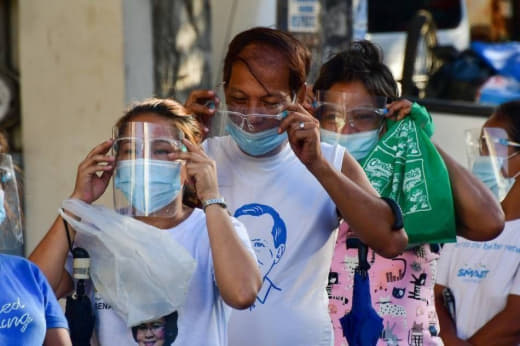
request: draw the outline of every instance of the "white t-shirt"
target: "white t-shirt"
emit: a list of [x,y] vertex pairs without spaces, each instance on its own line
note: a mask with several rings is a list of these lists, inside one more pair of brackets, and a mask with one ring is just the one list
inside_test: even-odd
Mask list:
[[438,265],[437,283],[450,288],[453,292],[455,303],[457,335],[463,339],[468,339],[494,316],[504,308],[508,295],[520,295],[520,219],[506,222],[504,230],[496,239],[485,242],[470,241],[461,237],[457,237],[457,243],[447,244],[443,247]]
[[[184,222],[166,231],[189,252],[198,263],[188,291],[185,304],[178,313],[177,325],[178,331],[175,341],[170,345],[211,346],[227,346],[227,326],[231,311],[230,307],[225,304],[219,293],[214,276],[214,268],[204,212],[195,208],[191,214]],[[100,345],[137,345],[132,333],[125,323],[103,299],[99,294],[91,292],[96,318],[96,335]],[[250,253],[254,254],[244,226],[232,217],[233,226],[238,235]],[[78,233],[75,241],[77,246],[82,246],[81,233]],[[164,270],[168,270],[168,264],[164,263]],[[150,334],[149,338],[154,339],[150,331],[144,331]],[[138,268],[135,275],[138,275]]]
[[[252,308],[240,311],[233,310],[229,327],[229,346],[265,346],[288,345],[308,346],[331,345],[333,336],[330,318],[328,314],[328,300],[326,288],[338,223],[338,218],[335,205],[323,187],[294,154],[286,142],[281,152],[273,156],[261,158],[250,157],[241,151],[230,136],[207,139],[202,145],[209,156],[216,161],[220,192],[227,202],[231,213],[246,226],[253,246],[263,278],[263,285]],[[323,155],[336,169],[341,170],[344,153],[343,147],[321,144]]]

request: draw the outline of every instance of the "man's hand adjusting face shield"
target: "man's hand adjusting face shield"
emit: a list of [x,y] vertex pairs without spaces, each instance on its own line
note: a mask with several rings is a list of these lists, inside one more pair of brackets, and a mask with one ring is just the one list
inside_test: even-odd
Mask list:
[[176,202],[177,198],[182,198],[182,186],[181,177],[182,161],[173,161],[169,160],[169,154],[186,150],[182,143],[183,133],[175,127],[143,122],[129,122],[118,128],[114,128],[114,136],[113,153],[116,159],[116,167],[114,175],[114,199],[115,209],[122,214],[133,216],[171,217],[176,211],[180,204]]

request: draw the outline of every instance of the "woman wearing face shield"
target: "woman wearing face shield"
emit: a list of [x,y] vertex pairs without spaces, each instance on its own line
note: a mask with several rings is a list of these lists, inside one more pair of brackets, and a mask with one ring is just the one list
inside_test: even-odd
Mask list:
[[[172,100],[149,99],[132,107],[116,124],[114,138],[97,145],[79,165],[75,187],[71,197],[89,204],[100,198],[113,176],[115,204],[118,213],[126,215],[166,232],[182,246],[196,261],[196,267],[188,288],[185,302],[175,317],[175,344],[190,345],[227,345],[227,322],[231,308],[242,309],[249,307],[253,302],[260,285],[260,278],[254,255],[242,225],[230,217],[218,189],[215,163],[199,148],[200,133],[196,122],[181,105]],[[69,247],[64,223],[60,215],[31,255],[31,259],[44,271],[58,296],[63,296],[74,287],[68,270],[64,269]],[[133,332],[124,321],[100,295],[91,291],[96,317],[96,335],[100,345],[111,345],[115,342],[127,345],[135,344]],[[183,204],[183,184],[193,183],[204,210]],[[77,246],[81,246],[81,233],[71,232],[73,240],[75,234]],[[140,268],[135,267],[135,276],[141,275]],[[169,263],[164,263],[164,271],[168,271]],[[171,335],[173,331],[167,330],[165,335]],[[108,154],[112,148],[114,155]]]
[[7,254],[22,247],[23,242],[21,214],[15,167],[8,152],[5,137],[0,132],[0,295],[0,345],[71,345],[67,321],[52,289],[44,275],[38,267],[24,258]]
[[[342,144],[361,163],[375,148],[386,131],[385,116],[400,120],[413,111],[422,111],[420,107],[404,99],[398,100],[397,84],[388,68],[383,63],[379,49],[368,41],[353,42],[348,49],[338,54],[323,65],[314,86],[316,96],[315,115],[320,121],[321,140]],[[401,254],[388,259],[378,255],[376,251],[369,249],[368,256],[372,305],[383,319],[383,333],[377,344],[383,345],[406,341],[412,344],[436,345],[440,343],[438,323],[433,303],[434,297],[433,292],[438,254],[429,244],[416,244]],[[447,167],[452,187],[458,234],[478,241],[494,238],[502,228],[502,213],[483,185],[445,153],[438,149]],[[347,222],[340,225],[330,274],[338,279],[329,286],[329,308],[335,331],[335,345],[342,345],[345,340],[340,320],[351,308],[353,293],[353,271],[357,257],[357,250],[346,248],[347,238],[356,236],[355,228]],[[381,166],[371,168],[383,172],[388,168]]]
[[[269,28],[253,28],[237,35],[229,45],[225,60],[223,77],[225,98],[213,121],[220,120],[230,136],[208,138],[203,144],[206,152],[218,163],[220,191],[228,202],[232,213],[245,224],[258,259],[263,281],[254,306],[249,311],[233,311],[230,323],[230,345],[331,345],[333,340],[331,324],[327,311],[326,281],[339,217],[347,219],[358,231],[361,238],[385,256],[391,257],[401,252],[406,245],[406,235],[398,221],[400,215],[375,193],[357,162],[342,147],[319,143],[319,123],[303,106],[307,90],[305,82],[310,62],[310,54],[302,44],[289,34]],[[199,91],[187,100],[187,105],[204,118],[216,112],[199,108],[204,102],[214,98],[214,93]]]
[[[520,174],[520,101],[513,101],[500,105],[478,132],[474,146],[477,156],[472,158],[472,172],[494,192],[496,198],[501,201],[506,220],[504,229],[498,237],[491,241],[478,243],[459,237],[456,244],[448,244],[442,249],[437,282],[435,286],[436,307],[441,327],[441,336],[446,345],[520,345],[520,329],[517,322],[520,310],[520,187],[518,180]],[[451,311],[443,301],[448,287],[451,291],[455,306]],[[468,154],[472,151],[473,144],[470,140]]]

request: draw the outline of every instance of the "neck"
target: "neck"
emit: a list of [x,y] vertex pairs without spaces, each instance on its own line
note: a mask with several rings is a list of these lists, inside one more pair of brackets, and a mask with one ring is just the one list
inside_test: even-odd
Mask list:
[[174,215],[165,217],[154,216],[142,217],[137,217],[135,218],[145,223],[160,229],[169,229],[175,227],[181,223],[190,215],[194,208],[192,208],[182,205]]
[[518,202],[520,199],[520,184],[519,179],[516,179],[512,187],[506,197],[501,203],[505,216],[506,221],[514,220],[520,218],[520,203]]

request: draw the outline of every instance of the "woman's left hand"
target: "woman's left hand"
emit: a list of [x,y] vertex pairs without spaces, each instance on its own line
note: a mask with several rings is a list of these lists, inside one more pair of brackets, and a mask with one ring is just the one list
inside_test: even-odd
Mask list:
[[311,169],[313,164],[317,163],[322,158],[321,153],[319,127],[319,121],[315,118],[300,104],[292,104],[287,107],[286,111],[290,114],[281,122],[279,129],[279,133],[286,131],[288,135],[289,142],[294,152],[304,165]]
[[206,153],[198,146],[185,139],[183,141],[188,151],[189,152],[180,152],[169,154],[169,158],[173,160],[186,160],[186,171],[188,176],[193,182],[197,193],[197,197],[202,201],[220,197],[217,180],[217,176],[216,163],[206,155]]
[[412,102],[406,99],[400,99],[395,101],[394,101],[388,105],[387,106],[388,112],[384,115],[388,118],[391,118],[396,121],[402,120],[403,119],[410,114],[412,107]]

